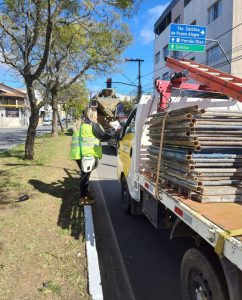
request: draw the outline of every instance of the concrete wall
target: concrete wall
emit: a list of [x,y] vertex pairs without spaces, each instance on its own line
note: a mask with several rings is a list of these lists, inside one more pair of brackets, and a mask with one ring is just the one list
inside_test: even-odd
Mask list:
[[155,41],[154,50],[154,52],[155,54],[159,52],[160,50],[160,59],[159,63],[155,64],[154,65],[154,78],[155,80],[158,76],[161,80],[162,78],[162,74],[163,74],[169,71],[170,69],[165,67],[165,61],[163,55],[163,48],[168,44],[169,40],[170,27],[167,27],[162,33],[162,34],[157,37]]
[[[240,34],[242,26],[236,30],[230,31],[230,29],[238,24],[242,21],[242,0],[222,0],[222,15],[208,25],[208,10],[217,0],[192,0],[184,9],[183,5],[184,1],[180,0],[172,10],[172,22],[180,13],[181,21],[185,24],[191,24],[195,19],[197,25],[207,26],[207,38],[212,39],[218,38],[218,40],[221,44],[226,52],[228,52],[228,57],[231,58],[231,50],[240,45],[242,45],[242,34]],[[156,54],[160,48],[162,55],[162,49],[168,42],[170,30],[170,26],[156,38],[154,48]],[[195,57],[195,61],[207,64],[207,52],[202,53],[194,52],[180,52],[181,56],[184,56],[189,59]],[[230,67],[225,57],[221,55],[221,57],[218,61],[214,62],[214,67],[218,68],[226,72],[230,73]],[[162,79],[162,74],[168,71],[167,67],[163,69],[165,63],[162,59],[159,64],[154,65],[154,78],[161,77]],[[236,62],[232,64],[232,73],[239,75],[242,69],[242,59],[241,62]],[[242,50],[232,53],[232,59],[242,54]],[[209,42],[206,47],[206,51],[217,44],[213,42]],[[155,71],[155,70],[162,68],[162,70]]]
[[29,114],[28,110],[19,108],[19,116],[17,117],[7,117],[6,115],[6,111],[4,107],[0,108],[0,128],[9,127],[16,127],[27,126],[29,123]]
[[242,25],[238,25],[242,22],[242,1],[240,0],[233,0],[233,27],[239,26],[233,30],[232,33],[232,47],[233,51],[232,56],[232,60],[237,60],[233,62],[232,63],[232,69],[231,73],[241,78],[242,78]]
[[180,14],[180,23],[183,23],[184,17],[183,1],[180,0],[174,7],[172,10],[171,19],[171,20],[173,23]]
[[[166,63],[163,56],[163,48],[169,43],[170,27],[169,25],[158,37],[156,37],[154,45],[154,56],[159,50],[160,52],[160,60],[158,64],[155,64],[155,59],[154,62],[154,80],[159,77],[161,79],[162,79],[162,75],[168,72],[170,73],[170,69],[165,66]],[[171,18],[172,22],[180,15],[180,19],[182,23],[183,21],[184,16],[183,9],[183,0],[182,1],[180,0],[174,7],[172,10],[172,14]],[[171,55],[170,50],[168,53],[169,57]]]
[[[202,0],[204,1],[196,0],[192,0],[186,7],[184,13],[184,23],[190,24],[196,18],[196,25],[207,26],[207,39],[215,39],[223,34],[218,40],[221,44],[226,53],[233,47],[231,42],[232,36],[231,32],[223,35],[226,32],[231,29],[232,25],[232,10],[231,1],[226,0],[222,0],[222,15],[215,20],[208,24],[208,9],[217,1],[213,0]],[[193,53],[189,54],[189,57],[193,56],[197,62],[207,63],[207,53],[206,52],[202,53]],[[223,55],[214,65],[220,64],[227,63],[226,59]],[[230,66],[227,64],[218,68],[226,72],[230,72]],[[217,44],[214,42],[211,42],[206,45],[206,51]]]

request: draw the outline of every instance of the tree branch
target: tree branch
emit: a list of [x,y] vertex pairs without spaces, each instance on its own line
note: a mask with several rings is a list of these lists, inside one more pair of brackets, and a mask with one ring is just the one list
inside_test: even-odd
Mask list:
[[32,82],[33,81],[38,78],[41,74],[47,62],[49,54],[50,45],[52,33],[53,23],[52,25],[51,14],[51,7],[50,0],[48,0],[48,18],[46,30],[46,34],[45,47],[44,51],[43,56],[36,71],[35,72],[31,77]]

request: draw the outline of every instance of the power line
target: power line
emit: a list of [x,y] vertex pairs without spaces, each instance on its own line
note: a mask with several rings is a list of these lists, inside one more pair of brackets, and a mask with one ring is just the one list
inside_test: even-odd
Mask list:
[[123,73],[120,74],[127,79],[131,84],[135,84],[134,81],[131,80]]
[[138,101],[138,103],[140,99],[142,94],[141,78],[141,62],[145,62],[144,61],[143,59],[125,59],[125,61],[130,62],[138,62],[138,88],[137,86],[138,90],[138,96],[137,94]]
[[[212,65],[213,68],[217,68],[222,67],[228,64],[228,62],[226,61],[224,62],[222,62],[215,65]],[[242,59],[242,55],[240,55],[238,56],[233,58],[231,61],[232,62],[238,61]],[[155,87],[154,83],[152,84],[148,84],[143,87],[152,86],[153,90]],[[194,74],[196,74],[195,72]],[[199,74],[198,72],[197,74]]]
[[[242,45],[238,45],[240,46],[237,46],[226,51],[226,54],[233,54],[241,50],[242,50]],[[161,67],[155,70],[154,71],[144,75],[142,77],[146,75],[148,75],[153,74],[160,70],[168,68],[166,67],[168,66],[164,66],[162,67]],[[216,61],[223,59],[224,59],[224,58],[223,54],[221,54],[216,57]],[[202,64],[206,64],[207,60],[203,60],[205,61],[199,61],[201,62],[197,61],[197,62]],[[179,57],[178,59],[180,60],[186,56],[182,56],[184,57]],[[211,64],[211,66],[214,66],[214,64]],[[232,61],[231,59],[230,61]],[[228,62],[227,63],[228,65]]]

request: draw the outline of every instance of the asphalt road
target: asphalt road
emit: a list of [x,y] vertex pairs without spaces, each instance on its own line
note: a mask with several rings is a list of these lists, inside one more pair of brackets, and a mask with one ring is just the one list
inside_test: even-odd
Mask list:
[[[111,300],[122,299],[127,300],[131,299],[142,300],[181,300],[180,287],[180,268],[182,257],[186,249],[191,247],[192,243],[190,239],[182,238],[171,240],[169,238],[169,232],[166,230],[156,230],[145,216],[129,216],[122,211],[120,184],[117,179],[116,164],[116,156],[114,151],[110,151],[104,146],[104,155],[97,170],[97,177],[94,186],[97,199],[97,203],[93,208],[94,222],[100,265],[104,297],[105,300]],[[116,238],[113,238],[110,229],[109,218],[113,232]],[[105,200],[101,200],[100,194],[103,194]],[[117,254],[117,247],[121,254]],[[108,213],[105,212],[106,205]],[[96,188],[100,185],[101,189]]]
[[[0,128],[0,152],[7,150],[16,146],[19,144],[24,143],[26,139],[27,129],[26,125],[25,127],[7,128]],[[37,132],[36,134],[37,136],[45,133],[51,132],[51,126],[38,126],[37,128]]]

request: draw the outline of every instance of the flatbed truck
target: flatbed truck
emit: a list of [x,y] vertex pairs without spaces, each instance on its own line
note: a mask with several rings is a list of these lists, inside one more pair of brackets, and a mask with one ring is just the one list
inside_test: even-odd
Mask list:
[[[138,105],[131,113],[120,135],[118,143],[118,177],[121,183],[123,207],[124,211],[132,215],[143,214],[149,219],[156,228],[166,228],[170,230],[170,238],[189,236],[194,239],[194,246],[186,251],[183,257],[180,273],[181,277],[181,287],[183,300],[242,300],[242,203],[200,203],[189,199],[171,188],[157,187],[155,181],[149,176],[149,172],[146,166],[147,148],[149,144],[145,122],[149,116],[158,111],[165,111],[169,105],[170,110],[196,104],[202,107],[221,107],[227,111],[242,111],[242,79],[233,76],[189,60],[178,61],[169,57],[166,64],[177,72],[171,81],[158,80],[155,85],[159,93],[159,97],[142,97]],[[198,84],[190,83],[184,80],[184,73],[191,79],[198,81]],[[176,96],[171,95],[176,91]]]

